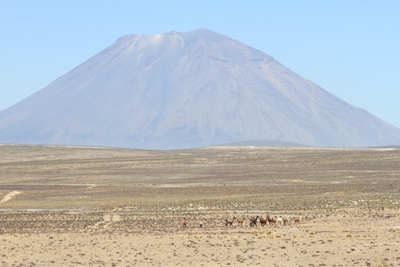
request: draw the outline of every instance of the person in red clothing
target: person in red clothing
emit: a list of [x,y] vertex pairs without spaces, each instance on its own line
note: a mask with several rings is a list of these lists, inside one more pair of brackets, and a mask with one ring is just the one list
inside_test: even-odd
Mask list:
[[187,228],[186,227],[187,222],[185,216],[182,221],[182,224],[183,228]]

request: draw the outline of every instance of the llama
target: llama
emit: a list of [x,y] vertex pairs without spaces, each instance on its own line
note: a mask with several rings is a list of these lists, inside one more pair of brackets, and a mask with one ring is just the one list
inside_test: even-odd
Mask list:
[[299,216],[294,218],[294,222],[295,224],[299,224],[301,222],[302,218],[302,216]]
[[243,218],[238,218],[237,220],[238,224],[240,224],[242,228],[242,226],[245,220],[245,217],[241,217]]
[[235,219],[235,217],[231,220],[226,219],[226,226],[232,226]]
[[272,224],[270,223],[276,224],[276,216],[274,217],[270,217],[268,214],[267,217],[268,224]]
[[261,226],[265,226],[267,222],[267,219],[265,218],[260,218],[260,224]]
[[250,227],[257,226],[257,221],[259,217],[259,216],[254,217],[256,218],[249,218],[250,222]]
[[285,217],[283,217],[283,225],[289,225],[289,216]]

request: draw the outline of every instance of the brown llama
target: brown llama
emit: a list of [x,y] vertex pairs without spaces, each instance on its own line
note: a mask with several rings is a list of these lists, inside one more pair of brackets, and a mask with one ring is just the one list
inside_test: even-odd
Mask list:
[[238,218],[237,221],[239,225],[240,223],[241,228],[245,220],[245,217],[241,217],[243,218]]

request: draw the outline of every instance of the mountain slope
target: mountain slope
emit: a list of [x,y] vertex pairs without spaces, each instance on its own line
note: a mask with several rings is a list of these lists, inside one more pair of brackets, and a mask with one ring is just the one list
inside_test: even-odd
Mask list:
[[154,35],[128,35],[119,39],[113,44],[33,95],[0,113],[0,143],[56,144],[131,147],[145,149],[178,149],[254,140],[274,140],[316,146],[372,146],[400,144],[400,130],[382,121],[364,110],[353,107],[309,81],[292,72],[273,58],[240,42],[205,29],[185,33],[171,32]]

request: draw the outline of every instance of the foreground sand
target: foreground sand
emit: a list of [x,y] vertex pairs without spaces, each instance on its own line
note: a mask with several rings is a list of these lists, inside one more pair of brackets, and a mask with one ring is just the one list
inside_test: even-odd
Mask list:
[[393,227],[385,225],[369,227],[364,224],[361,228],[354,228],[349,224],[345,227],[336,223],[331,223],[316,221],[299,226],[275,227],[268,229],[259,227],[251,230],[235,229],[212,231],[205,229],[190,229],[174,233],[137,235],[120,233],[114,234],[63,233],[47,234],[2,234],[1,239],[1,266],[189,266],[321,266],[400,266],[400,240],[399,227]]
[[[280,225],[272,225],[251,227],[246,223],[242,228],[236,223],[231,227],[224,224],[222,217],[220,224],[214,222],[214,215],[203,212],[204,227],[200,228],[195,222],[189,221],[187,229],[182,229],[177,218],[176,225],[158,227],[157,224],[163,222],[157,213],[148,214],[146,219],[153,222],[140,226],[134,226],[135,222],[131,221],[132,214],[119,211],[98,213],[99,218],[94,219],[95,214],[81,214],[82,218],[88,215],[87,227],[67,225],[64,232],[59,228],[52,230],[43,226],[41,230],[18,230],[11,227],[0,235],[1,245],[0,266],[189,266],[355,266],[400,266],[400,226],[398,210],[373,211],[374,216],[361,212],[356,208],[345,208],[331,216],[307,212],[300,224]],[[60,223],[60,217],[69,217],[68,213],[50,213],[45,213],[46,219],[37,213],[10,214],[1,214],[3,225],[6,218],[16,226],[24,220],[26,225],[36,218],[43,224],[52,225]],[[78,213],[74,212],[70,216],[75,217]]]
[[[400,150],[364,150],[268,149],[215,149],[157,153],[141,151],[58,148],[6,147],[0,149],[0,266],[308,266],[400,266]],[[259,216],[265,218],[267,214],[274,216],[291,216],[290,225],[271,225],[250,227],[248,217]],[[225,219],[247,217],[242,227],[235,221],[232,226],[225,226]],[[188,227],[183,229],[180,222],[183,217],[188,218]],[[302,221],[296,225],[292,219],[301,215]],[[199,221],[203,221],[203,227],[199,228]]]

